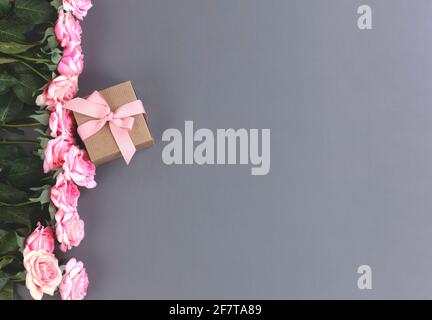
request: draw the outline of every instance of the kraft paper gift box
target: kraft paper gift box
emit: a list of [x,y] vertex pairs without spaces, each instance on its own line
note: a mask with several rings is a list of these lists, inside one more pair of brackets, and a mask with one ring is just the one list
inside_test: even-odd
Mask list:
[[[122,155],[107,122],[97,133],[83,140],[85,146],[91,160],[96,166],[103,164],[122,157]],[[100,91],[99,92],[107,102],[112,112],[121,106],[139,99],[138,98],[132,85],[131,81],[127,81]],[[147,116],[142,113],[134,116],[133,129],[129,131],[129,135],[137,151],[152,146],[154,142],[147,123]],[[77,112],[72,111],[78,125],[79,126],[94,118],[81,114]]]

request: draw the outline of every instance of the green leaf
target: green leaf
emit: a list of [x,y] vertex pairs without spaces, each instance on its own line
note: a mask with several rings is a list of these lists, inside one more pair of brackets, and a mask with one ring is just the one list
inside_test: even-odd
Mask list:
[[52,52],[51,56],[51,60],[53,63],[53,64],[57,65],[60,61],[62,57],[62,52],[58,49],[54,49]]
[[46,39],[50,36],[55,36],[55,31],[53,27],[50,27],[45,30],[44,35],[41,41],[42,43],[46,41]]
[[22,53],[36,46],[38,44],[22,44],[14,42],[0,42],[0,53],[9,54],[17,54]]
[[31,72],[26,66],[20,63],[16,63],[12,65],[13,72],[16,74],[27,74]]
[[17,76],[17,85],[13,86],[13,90],[17,97],[23,102],[31,105],[35,105],[35,99],[33,96],[33,90],[40,87],[42,82],[37,76],[32,74],[27,73],[18,73]]
[[44,149],[47,145],[50,139],[49,138],[40,136],[40,137],[37,138],[38,142],[39,140],[40,146],[40,147]]
[[6,285],[9,281],[9,275],[2,271],[0,271],[0,296],[1,294],[1,293]]
[[[20,235],[26,237],[29,235],[29,231],[28,228],[24,227],[19,227],[21,228],[16,228],[15,230],[19,236]],[[33,211],[29,213],[34,213],[34,211]],[[29,208],[28,206],[27,208]]]
[[1,73],[0,74],[0,94],[2,94],[6,92],[10,88],[14,85],[16,84],[16,79],[11,75],[5,72]]
[[17,98],[13,93],[11,93],[0,96],[0,123],[6,123],[15,120],[19,115],[22,110],[23,106],[22,102],[19,100]]
[[42,191],[46,189],[50,189],[50,185],[44,185],[39,187],[34,187],[28,188],[32,191]]
[[0,132],[3,131],[5,131],[11,133],[11,134],[24,135],[25,132],[23,130],[16,128],[6,128],[0,127]]
[[0,17],[4,17],[10,11],[12,7],[11,2],[10,0],[0,0]]
[[30,207],[0,207],[0,226],[5,227],[19,225],[25,227],[29,232],[31,225],[31,221],[30,217],[34,209]]
[[25,281],[26,275],[26,271],[20,271],[15,274],[11,276],[10,275],[10,280],[16,282],[21,282]]
[[40,136],[47,137],[49,136],[48,130],[47,129],[43,130],[41,128],[37,128],[33,130],[35,131],[34,132],[38,133]]
[[17,17],[21,19],[22,21],[33,24],[38,24],[46,22],[52,21],[54,16],[55,11],[53,7],[46,1],[34,0],[15,0],[15,6],[14,11]]
[[57,39],[55,35],[50,35],[52,36],[47,37],[46,42],[47,43],[45,47],[45,49],[53,49],[57,47],[58,47],[59,44]]
[[[16,252],[9,254],[5,255],[0,258],[0,265],[1,263],[3,257],[4,259],[6,264],[2,267],[0,266],[0,272],[2,271],[8,274],[9,278],[9,280],[16,281],[21,281],[21,272],[25,270],[23,264],[22,260],[22,256],[17,252]],[[26,236],[28,235],[28,231],[26,228]]]
[[14,231],[15,235],[17,244],[20,250],[24,248],[25,241],[25,237],[19,235],[15,232]]
[[[23,81],[25,85],[27,83],[33,87],[26,90],[33,96],[37,93],[42,90],[42,88],[47,86],[48,82],[50,82],[53,74],[48,74],[48,68],[44,65],[36,65],[20,60],[18,62],[11,65],[15,78],[19,81]],[[32,103],[27,102],[28,104],[33,105],[35,104],[35,98],[30,102]]]
[[4,257],[0,257],[0,270],[7,266],[8,265],[12,262],[13,262],[15,258],[12,256],[2,256]]
[[28,197],[26,193],[11,186],[3,183],[0,183],[0,202],[8,203],[10,204],[14,204],[26,201],[28,200]]
[[59,44],[56,37],[55,32],[53,27],[51,27],[46,29],[43,39],[42,38],[41,43],[46,43],[46,44],[41,50],[42,52],[47,54],[51,54],[53,49],[55,49]]
[[38,150],[33,153],[36,156],[41,160],[43,161],[45,159],[44,150],[45,149],[39,148]]
[[0,145],[0,180],[3,181],[5,175],[10,168],[10,166],[11,162],[17,158],[22,157],[22,151],[18,146],[8,145]]
[[[33,106],[26,104],[24,104],[22,109],[18,115],[17,115],[13,121],[14,124],[18,125],[24,123],[33,123],[36,121],[31,120],[30,116],[34,114],[35,112],[35,108],[34,104]],[[36,112],[38,111],[36,108]]]
[[15,159],[20,157],[24,154],[22,149],[17,146],[9,145],[0,145],[0,161],[5,160],[15,160]]
[[46,190],[42,190],[42,191],[39,196],[40,197],[34,198],[30,198],[29,200],[36,203],[40,203],[42,205],[48,203],[50,203],[50,190],[48,189],[44,189]]
[[47,66],[49,70],[50,71],[55,72],[57,68],[57,65],[51,64],[47,65]]
[[0,41],[4,42],[15,41],[13,42],[25,43],[26,39],[25,34],[31,27],[25,24],[21,23],[13,22],[6,20],[0,20]]
[[17,235],[14,231],[8,231],[1,229],[0,230],[0,254],[5,254],[17,251],[19,250],[20,246],[18,242]]
[[57,9],[62,5],[62,1],[60,0],[53,0],[50,2],[50,6],[51,5],[56,9]]
[[50,202],[49,209],[48,208],[51,220],[54,220],[55,218],[56,210],[55,206],[51,203]]
[[17,62],[18,60],[14,58],[2,57],[0,57],[0,65],[3,64],[7,64]]
[[11,167],[6,177],[7,181],[12,185],[19,188],[22,187],[29,187],[37,185],[39,183],[40,179],[44,177],[43,168],[42,162],[38,158],[34,157],[28,158],[23,158],[15,160],[11,165]]
[[0,300],[15,300],[17,299],[17,295],[15,293],[14,287],[14,283],[10,281],[7,281],[4,285],[2,289],[0,291]]
[[43,125],[47,126],[49,122],[49,114],[46,112],[44,112],[44,113],[32,115],[30,116],[29,117],[37,121]]

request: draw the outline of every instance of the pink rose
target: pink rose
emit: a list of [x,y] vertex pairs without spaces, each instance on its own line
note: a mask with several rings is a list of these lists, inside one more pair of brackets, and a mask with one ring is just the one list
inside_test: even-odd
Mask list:
[[59,210],[61,209],[67,211],[67,212],[72,211],[76,211],[78,200],[80,196],[80,193],[77,186],[71,181],[66,179],[62,172],[56,177],[56,183],[51,189],[51,193],[50,198],[53,203]]
[[86,297],[89,282],[87,273],[82,262],[77,262],[75,258],[71,258],[67,263],[65,269],[65,273],[59,288],[60,295],[62,300],[82,300]]
[[64,159],[64,155],[69,151],[70,147],[74,144],[74,138],[70,135],[62,135],[48,141],[48,143],[44,150],[44,162],[43,166],[44,168],[44,172],[47,173],[52,170],[58,169],[63,165]]
[[58,19],[55,24],[55,34],[57,39],[62,47],[73,47],[81,44],[81,36],[82,30],[79,23],[73,16],[70,12],[66,12],[66,13],[62,10],[59,11]]
[[76,46],[72,48],[70,46],[64,50],[63,55],[57,67],[58,72],[62,75],[67,76],[77,76],[82,73],[83,67],[83,57],[82,50],[80,46]]
[[75,16],[76,17],[81,20],[87,15],[87,12],[92,6],[91,0],[63,0],[63,8],[67,11],[71,11]]
[[79,186],[86,187],[90,189],[95,187],[96,183],[94,179],[96,169],[94,164],[90,160],[85,150],[80,149],[76,146],[72,146],[69,151],[65,156],[63,166],[64,174],[67,179],[71,179]]
[[85,234],[84,229],[84,222],[79,216],[76,210],[68,211],[62,210],[64,209],[60,209],[55,213],[56,227],[56,235],[57,239],[60,243],[60,247],[61,251],[65,252],[73,247],[77,247],[83,239]]
[[27,237],[24,251],[24,255],[30,251],[44,250],[51,253],[54,251],[54,237],[51,228],[47,227],[47,228],[43,227],[39,222],[37,228]]
[[50,113],[49,121],[49,125],[51,133],[51,136],[55,138],[59,136],[72,136],[74,131],[75,126],[75,122],[72,116],[70,111],[65,109],[57,108]]
[[73,75],[71,76],[60,75],[52,80],[48,86],[37,98],[35,103],[39,106],[48,106],[50,110],[50,108],[58,102],[65,102],[75,97],[77,93],[78,89],[78,77]]
[[32,297],[37,300],[41,300],[44,293],[52,296],[62,280],[62,274],[58,265],[58,261],[53,253],[47,251],[42,249],[37,251],[29,251],[24,256],[24,266],[26,270],[26,286],[29,290]]

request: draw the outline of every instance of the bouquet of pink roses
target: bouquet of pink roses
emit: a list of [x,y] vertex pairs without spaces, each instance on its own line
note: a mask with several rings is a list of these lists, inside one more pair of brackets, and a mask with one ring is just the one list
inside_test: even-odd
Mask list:
[[[55,241],[63,253],[79,245],[84,237],[84,223],[77,211],[78,200],[80,193],[78,187],[95,188],[95,166],[89,159],[85,150],[79,147],[75,136],[76,124],[70,112],[63,108],[63,104],[76,96],[78,89],[78,77],[83,69],[80,20],[84,18],[92,5],[90,0],[0,0],[0,131],[1,135],[0,146],[0,299],[16,299],[15,284],[24,283],[34,299],[41,299],[44,294],[52,295],[58,290],[62,299],[73,300],[83,299],[86,295],[89,281],[83,263],[71,258],[64,266],[60,266],[58,258],[54,255]],[[15,135],[23,133],[23,128],[36,127],[37,140],[12,139]],[[24,149],[22,145],[36,146],[36,149]]]

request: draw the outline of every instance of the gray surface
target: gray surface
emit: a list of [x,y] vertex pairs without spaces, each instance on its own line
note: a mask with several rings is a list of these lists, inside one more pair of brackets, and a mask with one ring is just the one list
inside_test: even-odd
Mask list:
[[[69,253],[85,261],[91,278],[89,298],[151,299],[156,298],[432,298],[432,90],[431,1],[263,0],[154,0],[138,1],[95,0],[93,8],[84,23],[86,68],[81,80],[81,95],[131,78],[147,107],[156,144],[153,148],[138,153],[129,168],[119,160],[97,169],[98,189],[82,192],[78,210],[86,222],[87,234],[81,246]],[[166,166],[161,162],[162,132],[168,128],[183,128],[185,120],[193,120],[197,128],[270,128],[272,136],[271,173],[264,177],[252,177],[249,166]],[[367,3],[373,6],[374,31],[357,30],[357,6]],[[357,290],[357,266],[368,263],[373,269],[373,291]]]

